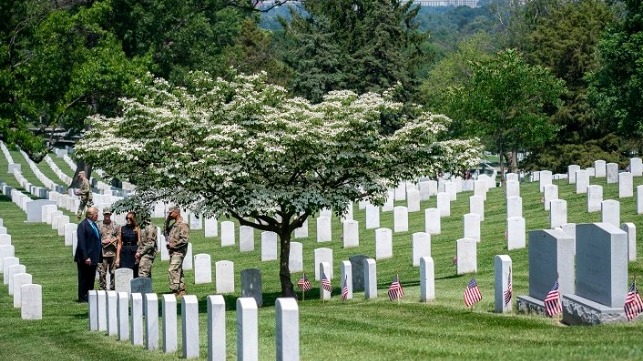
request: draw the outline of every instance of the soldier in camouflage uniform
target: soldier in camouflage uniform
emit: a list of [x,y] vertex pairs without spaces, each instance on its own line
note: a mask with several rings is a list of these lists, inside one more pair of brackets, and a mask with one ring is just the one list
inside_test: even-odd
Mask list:
[[111,281],[109,290],[115,290],[115,260],[117,236],[120,226],[111,220],[111,214],[112,212],[110,207],[105,207],[103,211],[104,216],[103,221],[98,224],[99,231],[101,235],[103,261],[99,265],[99,282],[101,290],[108,290],[106,287],[106,276],[109,271]]
[[135,256],[138,263],[138,277],[144,277],[151,278],[151,271],[157,249],[157,227],[149,220],[149,215],[142,213],[141,216],[143,220],[140,226],[140,233],[137,252]]
[[84,212],[86,207],[90,207],[93,206],[93,202],[92,191],[91,187],[84,171],[80,171],[78,174],[81,183],[80,185],[80,189],[75,192],[76,195],[80,196],[80,202],[79,207],[77,213],[77,219],[80,220],[83,212]]
[[167,246],[170,256],[170,265],[168,270],[169,280],[169,285],[172,292],[178,297],[180,297],[186,294],[185,281],[182,266],[183,260],[187,252],[188,247],[189,227],[183,220],[181,216],[179,207],[174,206],[170,208],[170,212],[168,215],[165,226],[165,233],[167,242]]

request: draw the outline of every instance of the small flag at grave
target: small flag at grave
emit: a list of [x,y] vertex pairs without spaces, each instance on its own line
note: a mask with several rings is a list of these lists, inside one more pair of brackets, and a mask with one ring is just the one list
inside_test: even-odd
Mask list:
[[341,297],[342,301],[346,301],[348,297],[348,293],[349,293],[347,285],[347,276],[345,276],[345,277],[342,288]]
[[298,280],[297,284],[299,288],[303,293],[312,289],[312,287],[308,279],[305,275],[305,273],[302,273],[302,277]]
[[482,299],[482,296],[479,289],[475,278],[472,278],[465,289],[464,294],[464,302],[467,307],[470,307],[478,302]]
[[557,315],[562,312],[562,307],[560,302],[559,285],[558,281],[556,281],[544,300],[545,312],[547,316],[552,317]]
[[643,310],[643,303],[637,288],[633,281],[626,296],[624,308],[627,319],[631,320],[637,317]]
[[457,256],[454,256],[452,262],[453,266],[457,266]]
[[392,283],[389,288],[388,293],[389,297],[391,301],[394,300],[402,298],[404,295],[404,291],[399,281],[399,275],[398,277],[397,273]]
[[325,273],[322,272],[322,276],[321,283],[323,289],[329,292],[331,292],[332,288],[330,281],[326,276]]
[[510,267],[508,277],[507,288],[504,293],[504,302],[505,306],[509,304],[511,302],[512,296],[512,286],[511,273],[511,269]]

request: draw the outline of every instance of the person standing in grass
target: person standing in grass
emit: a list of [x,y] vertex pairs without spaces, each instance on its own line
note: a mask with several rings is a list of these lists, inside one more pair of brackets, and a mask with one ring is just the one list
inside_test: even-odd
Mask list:
[[138,263],[138,277],[144,277],[151,278],[151,271],[157,249],[157,228],[151,221],[148,214],[143,213],[141,216],[142,218],[142,222],[140,226],[140,233],[137,252],[135,256]]
[[140,232],[140,229],[135,218],[136,214],[133,212],[128,212],[126,216],[126,225],[121,227],[119,231],[118,236],[116,255],[116,259],[115,263],[117,268],[129,268],[133,270],[133,276],[138,278],[138,264],[136,256]]
[[86,218],[78,225],[77,232],[77,247],[74,259],[77,264],[78,274],[78,302],[88,302],[88,291],[94,289],[94,284],[97,266],[102,260],[102,250],[100,233],[96,224],[98,216],[98,209],[91,207],[86,210]]
[[80,220],[83,212],[84,212],[86,207],[93,207],[93,201],[92,190],[88,180],[84,171],[81,171],[77,174],[80,181],[80,189],[74,193],[80,197],[80,202],[79,207],[76,214],[78,220]]
[[120,231],[120,226],[111,220],[111,216],[112,212],[110,207],[105,207],[103,210],[103,221],[99,223],[99,230],[101,235],[102,247],[102,253],[103,259],[99,266],[99,284],[101,290],[108,290],[106,282],[106,276],[108,272],[110,275],[110,286],[109,290],[115,290],[115,262],[117,247],[118,235]]
[[170,265],[168,271],[170,290],[178,297],[183,297],[186,293],[185,280],[182,265],[183,261],[188,249],[189,226],[183,220],[178,206],[174,206],[169,208],[169,213],[165,225],[165,231],[167,243],[167,247],[170,255]]

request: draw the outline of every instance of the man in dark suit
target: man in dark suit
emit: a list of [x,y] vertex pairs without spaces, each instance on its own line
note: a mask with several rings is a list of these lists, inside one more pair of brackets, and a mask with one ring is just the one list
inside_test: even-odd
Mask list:
[[94,206],[86,210],[86,218],[78,225],[77,232],[77,246],[74,260],[77,264],[78,272],[78,302],[88,302],[88,291],[94,289],[95,278],[97,266],[102,260],[102,251],[100,233],[96,224],[98,216],[98,211]]

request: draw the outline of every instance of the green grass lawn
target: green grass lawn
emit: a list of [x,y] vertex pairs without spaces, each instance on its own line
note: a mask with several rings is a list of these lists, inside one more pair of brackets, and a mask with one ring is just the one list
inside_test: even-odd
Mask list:
[[[508,251],[504,237],[506,215],[504,189],[492,189],[487,195],[485,219],[481,227],[482,239],[478,247],[478,272],[476,276],[484,299],[471,311],[463,306],[462,293],[471,275],[456,276],[452,261],[455,251],[455,240],[463,236],[462,215],[469,212],[469,197],[473,192],[460,193],[451,208],[452,216],[442,219],[442,234],[432,237],[432,255],[435,265],[436,301],[419,303],[419,269],[412,266],[412,233],[424,230],[424,212],[409,214],[409,232],[394,233],[394,258],[377,262],[379,299],[365,301],[363,293],[354,293],[354,299],[344,303],[340,301],[339,263],[356,254],[375,255],[374,230],[364,230],[364,211],[355,206],[354,218],[360,222],[360,244],[358,248],[342,249],[340,220],[333,218],[333,242],[316,243],[315,220],[309,219],[309,238],[300,240],[304,245],[304,265],[309,277],[313,278],[313,249],[319,247],[330,247],[334,252],[333,300],[320,302],[318,289],[308,292],[304,301],[300,303],[300,351],[302,360],[388,360],[392,358],[403,360],[538,360],[543,359],[586,360],[643,360],[643,322],[587,327],[566,327],[549,318],[526,315],[493,313],[494,255],[508,254],[512,257],[514,296],[528,294],[528,262],[526,249]],[[88,331],[87,304],[76,304],[76,267],[72,260],[71,251],[47,224],[25,224],[26,215],[6,197],[0,197],[0,216],[11,234],[20,261],[33,276],[33,281],[43,286],[43,321],[23,321],[8,295],[6,286],[0,286],[0,347],[2,360],[160,360],[180,358],[180,352],[168,355],[119,341],[102,333]],[[234,260],[236,294],[225,295],[228,311],[226,315],[228,360],[236,359],[236,322],[235,303],[240,294],[240,270],[247,268],[261,268],[264,288],[264,306],[259,311],[260,360],[275,359],[275,323],[274,300],[279,295],[278,261],[260,262],[260,233],[255,230],[255,252],[239,253],[238,246],[220,248],[220,238],[205,238],[202,231],[193,230],[190,235],[194,253],[212,254],[212,263],[221,260]],[[548,228],[548,212],[544,211],[537,183],[522,183],[523,213],[529,230]],[[586,195],[575,195],[573,186],[557,180],[560,198],[568,200],[568,221],[579,223],[599,221],[600,213],[586,213]],[[186,270],[188,293],[197,295],[200,303],[201,358],[207,356],[206,297],[214,292],[214,284],[193,285],[194,273]],[[634,222],[637,226],[637,238],[641,240],[642,216],[636,215],[634,197],[621,201],[621,222]],[[167,292],[167,263],[158,256],[153,268],[153,287],[158,294]],[[406,294],[399,304],[388,300],[385,292],[397,272]],[[604,199],[617,199],[617,184],[606,185],[604,180],[591,179],[591,183],[604,186]],[[392,212],[381,213],[381,227],[393,228]],[[630,275],[643,273],[643,260],[630,263]],[[0,179],[15,187],[13,175],[5,174]],[[436,206],[434,197],[422,204],[422,209]],[[6,161],[0,158],[0,169],[6,169]],[[643,178],[635,178],[635,186],[643,183]],[[639,241],[638,254],[642,255],[643,247]],[[294,283],[300,273],[291,275]]]

